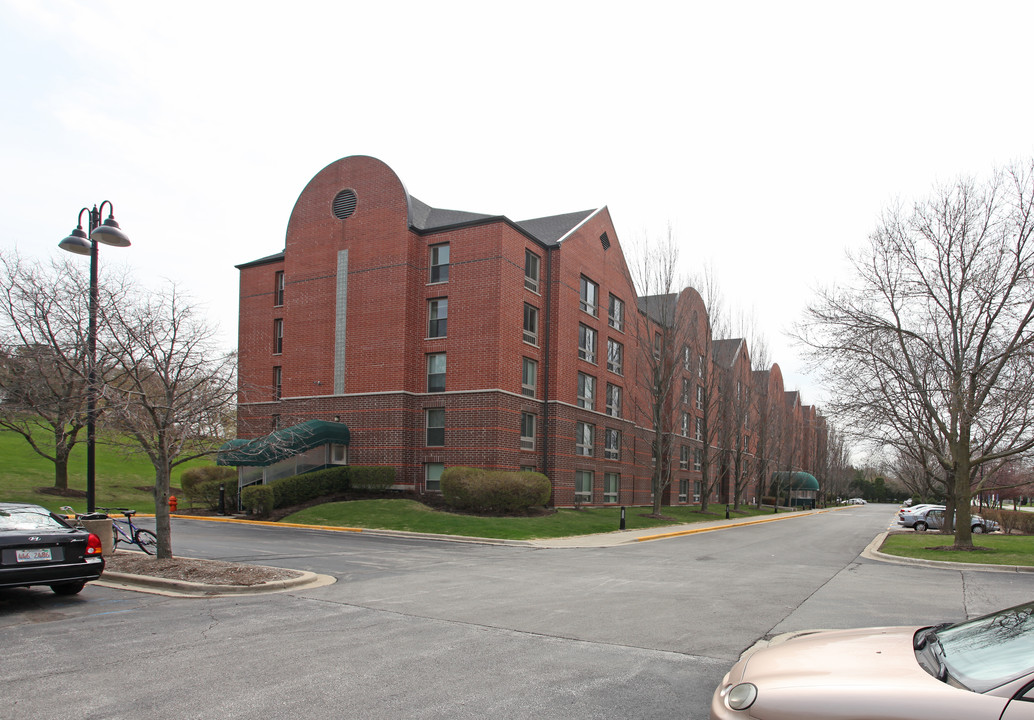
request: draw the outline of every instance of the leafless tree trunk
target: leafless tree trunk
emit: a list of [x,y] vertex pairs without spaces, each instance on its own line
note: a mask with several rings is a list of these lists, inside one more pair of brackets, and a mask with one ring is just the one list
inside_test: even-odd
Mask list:
[[121,427],[149,457],[156,472],[154,491],[159,558],[172,558],[169,500],[172,468],[187,461],[216,452],[223,441],[232,436],[231,417],[236,390],[235,375],[236,355],[222,353],[214,347],[214,331],[199,314],[198,308],[171,287],[134,303],[124,303],[113,309],[108,319],[110,353],[118,359],[119,374],[104,388],[109,411]]
[[1034,448],[1034,297],[1034,163],[997,173],[983,185],[962,178],[909,209],[894,208],[885,213],[871,237],[868,249],[853,260],[858,282],[854,286],[824,291],[808,311],[798,333],[835,396],[832,405],[837,416],[874,440],[890,436],[921,448],[949,473],[950,499],[958,508],[955,548],[972,548],[969,521],[974,469]]
[[684,348],[689,346],[692,326],[678,266],[679,248],[670,226],[666,238],[654,244],[643,243],[636,247],[635,258],[629,269],[639,297],[639,311],[635,315],[635,331],[639,350],[636,401],[639,413],[649,420],[653,457],[651,484],[654,516],[659,514],[672,480],[671,468],[676,425],[677,385],[683,363]]

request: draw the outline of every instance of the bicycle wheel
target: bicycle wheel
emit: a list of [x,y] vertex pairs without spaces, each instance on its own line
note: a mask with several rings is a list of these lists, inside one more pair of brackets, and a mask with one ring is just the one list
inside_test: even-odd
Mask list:
[[122,534],[117,526],[113,522],[112,531],[112,540],[113,538],[112,548],[113,552],[117,550],[120,539]]
[[145,529],[137,529],[134,537],[134,541],[144,553],[151,555],[157,554],[157,536],[152,532]]

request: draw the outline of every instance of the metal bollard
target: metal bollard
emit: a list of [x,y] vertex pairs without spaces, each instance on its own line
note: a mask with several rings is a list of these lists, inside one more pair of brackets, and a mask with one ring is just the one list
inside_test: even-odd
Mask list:
[[219,515],[226,515],[225,508],[225,486],[221,483],[219,490]]
[[620,512],[620,521],[619,530],[626,530],[626,508],[622,505]]

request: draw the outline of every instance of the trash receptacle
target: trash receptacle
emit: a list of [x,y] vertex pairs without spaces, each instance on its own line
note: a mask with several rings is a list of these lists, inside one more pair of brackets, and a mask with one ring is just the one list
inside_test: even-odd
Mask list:
[[114,542],[112,520],[106,516],[98,517],[99,514],[93,514],[90,519],[80,519],[80,522],[87,531],[96,535],[101,540],[102,548],[102,553],[104,557],[110,557],[114,550]]

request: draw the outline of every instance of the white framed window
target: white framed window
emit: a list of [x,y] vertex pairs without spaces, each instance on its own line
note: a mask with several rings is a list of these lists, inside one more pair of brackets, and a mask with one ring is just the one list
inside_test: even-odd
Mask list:
[[623,331],[624,323],[624,302],[612,294],[609,295],[608,317],[608,325],[613,328],[619,331]]
[[687,446],[680,446],[680,469],[684,470],[688,470],[689,466],[690,456],[690,448]]
[[704,409],[704,389],[703,385],[698,384],[696,391],[696,407],[699,411]]
[[348,465],[348,446],[341,444],[331,444],[330,449],[330,463],[336,465]]
[[608,338],[607,345],[607,370],[619,375],[623,375],[623,345],[615,340]]
[[694,481],[694,488],[693,503],[696,504],[700,502],[703,491],[703,481]]
[[678,501],[682,503],[688,502],[688,487],[689,481],[686,479],[680,479],[679,484]]
[[606,390],[606,405],[605,410],[606,414],[612,417],[621,417],[622,395],[622,387],[608,383]]
[[540,260],[539,256],[526,248],[525,263],[525,287],[535,292],[539,292],[540,270]]
[[430,408],[425,410],[426,440],[426,445],[432,447],[439,447],[445,445],[445,408]]
[[703,378],[705,374],[705,356],[701,353],[698,357],[698,377]]
[[575,455],[591,457],[594,455],[594,434],[595,426],[591,424],[582,422],[576,422]]
[[535,450],[536,423],[536,416],[532,413],[522,412],[521,419],[521,450]]
[[684,371],[691,372],[691,355],[690,350],[688,346],[683,346],[683,360],[682,362]]
[[605,428],[605,434],[604,459],[620,460],[621,435],[620,430],[609,428]]
[[522,394],[534,398],[537,390],[537,361],[527,358],[522,358]]
[[681,414],[681,435],[684,437],[688,437],[689,433],[690,417],[688,413],[683,411]]
[[428,337],[431,338],[446,337],[447,331],[448,302],[447,298],[438,298],[430,300],[428,304],[429,314]]
[[282,354],[283,350],[284,330],[284,319],[278,318],[274,319],[273,338],[273,354]]
[[278,271],[275,273],[274,286],[274,306],[279,307],[284,305],[285,275],[283,271]]
[[538,309],[530,304],[526,303],[524,305],[523,334],[523,340],[533,345],[538,345]]
[[440,484],[441,476],[444,470],[444,465],[441,463],[425,463],[424,468],[425,490],[431,492],[440,492]]
[[700,472],[702,470],[703,458],[703,450],[698,448],[694,452],[694,471]]
[[686,378],[682,378],[682,387],[681,402],[687,405],[690,401],[690,381]]
[[580,279],[580,309],[594,317],[598,316],[599,289],[596,283],[583,276]]
[[427,355],[427,392],[445,392],[446,366],[446,353],[434,353]]
[[604,503],[611,503],[616,504],[619,500],[620,475],[617,473],[605,473],[604,478],[603,499]]
[[578,354],[579,358],[595,364],[596,360],[597,334],[595,330],[583,324],[579,324],[579,349]]
[[694,439],[699,441],[703,441],[704,437],[703,426],[703,422],[702,418],[695,418]]
[[443,283],[449,281],[449,265],[450,249],[449,244],[435,245],[430,247],[430,283]]
[[575,502],[582,503],[591,503],[592,499],[594,479],[594,473],[591,471],[580,470],[575,472]]
[[595,377],[580,372],[578,373],[577,406],[589,409],[594,409],[594,405],[596,381]]

